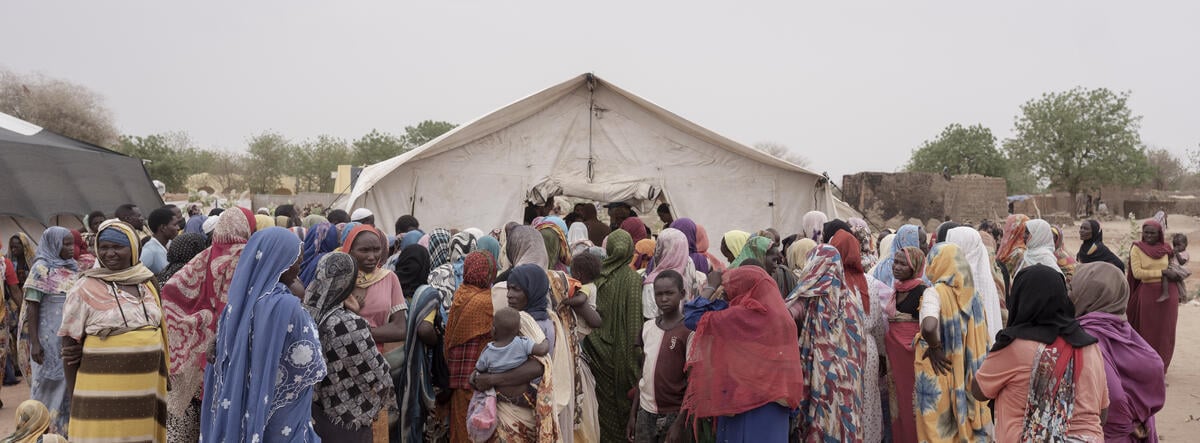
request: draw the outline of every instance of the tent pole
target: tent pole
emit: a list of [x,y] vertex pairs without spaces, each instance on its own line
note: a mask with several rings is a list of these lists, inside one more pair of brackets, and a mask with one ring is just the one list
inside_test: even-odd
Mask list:
[[595,161],[593,149],[593,123],[595,112],[594,96],[595,78],[590,72],[587,76],[587,84],[589,91],[588,114],[589,118],[588,127],[588,154],[587,175],[589,184],[593,182],[594,174],[594,165]]

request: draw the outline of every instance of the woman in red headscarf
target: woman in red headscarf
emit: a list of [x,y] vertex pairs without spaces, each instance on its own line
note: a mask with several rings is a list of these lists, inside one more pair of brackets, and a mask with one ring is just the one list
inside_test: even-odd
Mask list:
[[[1162,225],[1154,220],[1147,220],[1142,226],[1142,241],[1134,242],[1130,252],[1129,272],[1128,277],[1131,294],[1127,311],[1129,323],[1158,353],[1162,358],[1165,371],[1169,368],[1174,349],[1178,312],[1179,296],[1177,284],[1171,284],[1181,280],[1181,276],[1168,268],[1172,247],[1164,241],[1165,234]],[[1165,283],[1168,287],[1168,298],[1160,300]]]
[[863,364],[863,408],[864,414],[860,431],[865,441],[879,441],[882,437],[883,429],[879,371],[880,361],[879,347],[884,343],[885,324],[881,312],[878,292],[869,291],[862,261],[861,243],[855,235],[844,229],[838,229],[828,243],[837,249],[842,259],[846,288],[860,297],[863,314],[859,327],[862,334],[865,357]]
[[[687,364],[689,379],[682,410],[696,418],[717,417],[717,441],[734,442],[787,441],[790,410],[798,407],[803,391],[797,329],[773,278],[758,266],[742,266],[726,273],[714,272],[709,274],[709,283],[698,298],[685,306],[685,325],[695,331]],[[722,281],[727,303],[723,300],[711,301],[717,283]]]

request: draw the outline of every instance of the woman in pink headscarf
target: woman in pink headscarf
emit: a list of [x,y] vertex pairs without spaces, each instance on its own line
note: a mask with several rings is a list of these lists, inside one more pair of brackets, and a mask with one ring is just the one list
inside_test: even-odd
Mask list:
[[677,272],[683,277],[685,291],[684,300],[690,300],[698,291],[697,282],[703,280],[703,274],[698,273],[688,252],[688,240],[683,232],[674,228],[667,228],[660,233],[657,240],[654,255],[655,266],[652,271],[647,272],[643,281],[642,292],[643,317],[650,319],[657,318],[659,314],[654,292],[654,282],[660,273],[670,269]]

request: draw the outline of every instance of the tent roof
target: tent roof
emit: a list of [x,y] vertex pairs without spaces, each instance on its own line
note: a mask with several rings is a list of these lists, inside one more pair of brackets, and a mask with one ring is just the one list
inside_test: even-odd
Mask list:
[[581,87],[604,88],[612,91],[635,103],[679,130],[726,150],[762,163],[788,170],[815,176],[819,174],[730,139],[683,118],[637,95],[627,91],[590,73],[585,73],[519,100],[456,128],[436,138],[417,148],[403,154],[366,167],[359,177],[347,202],[347,209],[377,183],[405,163],[431,157],[470,143],[528,118]]
[[120,204],[131,203],[148,208],[157,208],[163,204],[140,160],[91,144],[59,135],[9,115],[0,113],[0,178],[0,188],[5,190],[0,196],[0,214],[29,218],[42,223],[50,222],[57,214],[83,215],[94,210],[101,210],[111,214]]

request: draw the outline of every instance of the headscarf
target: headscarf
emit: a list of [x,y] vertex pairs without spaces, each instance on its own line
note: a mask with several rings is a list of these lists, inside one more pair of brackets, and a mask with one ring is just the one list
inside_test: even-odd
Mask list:
[[800,355],[796,340],[797,330],[772,277],[760,268],[750,266],[731,270],[722,279],[729,305],[728,309],[707,312],[702,316],[691,342],[692,350],[687,361],[688,387],[681,409],[697,417],[718,417],[739,414],[778,400],[795,409],[804,397]]
[[[129,225],[117,219],[105,221],[99,228],[98,239],[103,240],[106,235],[117,234],[121,236],[129,242],[131,251],[129,267],[121,270],[112,270],[107,268],[102,260],[99,267],[84,271],[82,276],[96,278],[113,284],[135,286],[154,278],[154,274],[140,261],[141,246],[137,232]],[[69,236],[69,231],[63,230]],[[45,236],[43,236],[43,244],[45,243]],[[39,245],[39,250],[43,246]]]
[[[844,231],[857,241],[857,239],[853,234],[853,229],[846,221],[839,219],[835,219],[825,223],[822,229],[822,243],[829,244],[834,235],[839,231]],[[844,253],[842,258],[845,259]]]
[[789,268],[793,272],[798,274],[805,266],[807,261],[807,257],[810,252],[818,246],[816,242],[812,239],[806,237],[798,240],[791,244],[787,251],[787,257]]
[[75,229],[69,229],[73,238],[74,256],[78,266],[82,269],[90,269],[94,264],[96,259],[94,254],[89,251],[89,245],[81,232]]
[[316,225],[322,223],[328,223],[328,219],[323,216],[315,214],[311,214],[303,218],[302,222],[302,226],[307,229],[312,229]]
[[1109,263],[1124,271],[1125,267],[1121,259],[1106,246],[1103,241],[1103,234],[1100,223],[1095,220],[1086,220],[1082,222],[1090,225],[1092,232],[1091,238],[1082,243],[1078,252],[1076,258],[1080,263],[1103,262]]
[[256,232],[271,227],[275,227],[275,219],[268,215],[262,214],[255,214],[254,216],[256,223]]
[[428,284],[440,292],[440,313],[445,317],[452,304],[454,294],[461,283],[463,276],[463,261],[466,255],[475,249],[476,244],[474,235],[465,231],[452,235],[450,245],[450,259],[447,263],[432,269],[428,278]]
[[804,390],[799,407],[799,418],[802,439],[849,440],[859,429],[865,415],[860,393],[863,377],[862,368],[866,361],[862,320],[863,313],[859,298],[845,290],[842,263],[837,249],[827,244],[815,247],[799,274],[799,285],[787,296],[786,303],[797,324]]
[[1167,214],[1163,211],[1157,211],[1153,216],[1152,220],[1158,223],[1161,229],[1165,230],[1168,225],[1167,220]]
[[[895,232],[892,232],[883,237],[879,242],[878,248],[879,257],[880,261],[877,265],[886,259],[886,255],[893,250],[893,244],[897,236]],[[872,273],[874,276],[874,270],[877,268],[872,268]]]
[[761,236],[756,236],[750,238],[742,249],[741,252],[730,265],[730,269],[740,267],[742,263],[749,259],[753,259],[761,263],[764,263],[767,250],[771,247],[773,242],[770,238]]
[[435,228],[429,235],[429,243],[428,247],[430,254],[432,267],[436,268],[451,261],[451,234],[447,229],[441,228]]
[[951,228],[946,235],[946,241],[958,245],[963,258],[967,262],[974,287],[983,306],[988,329],[988,340],[991,341],[1003,326],[1001,312],[1000,296],[1003,288],[996,285],[993,276],[990,257],[982,242],[980,232],[969,226]]
[[[216,356],[206,370],[201,418],[201,432],[207,440],[224,441],[264,432],[276,409],[267,405],[298,403],[290,412],[311,416],[312,386],[326,377],[326,365],[320,356],[319,339],[315,323],[299,301],[278,278],[300,257],[301,243],[294,234],[283,228],[272,227],[260,230],[251,236],[237,265],[229,291],[229,300],[219,319],[219,329],[216,339]],[[273,398],[278,392],[292,389],[290,398]],[[290,422],[300,417],[275,417]]]
[[[28,235],[23,232],[19,232],[14,235],[22,245],[23,247],[24,254],[22,258],[26,266],[32,267],[35,261],[37,245]],[[11,254],[11,243],[9,248],[10,254],[10,258],[16,261],[17,257]]]
[[53,226],[46,229],[43,233],[36,249],[35,258],[30,264],[31,269],[38,263],[44,263],[49,270],[60,268],[65,268],[74,271],[79,271],[78,265],[74,257],[65,259],[60,256],[63,247],[63,243],[66,238],[73,238],[71,231],[66,228],[58,226]]
[[861,304],[866,315],[871,315],[875,308],[871,305],[867,282],[861,260],[861,254],[858,240],[848,231],[837,228],[830,230],[828,224],[823,235],[833,234],[828,244],[837,249],[841,257],[845,280],[846,288],[853,290],[861,299]]
[[707,250],[707,239],[705,234],[706,246],[702,251],[698,244],[700,235],[702,228],[689,218],[680,218],[671,223],[670,227],[680,231],[686,236],[689,255],[694,264],[697,271],[707,274],[710,270],[708,258],[705,254]]
[[1151,244],[1141,241],[1137,241],[1132,244],[1151,259],[1156,260],[1169,255],[1173,252],[1172,246],[1166,241],[1166,234],[1162,224],[1154,219],[1143,222],[1143,228],[1146,226],[1154,226],[1158,228],[1160,233],[1160,238],[1157,243]]
[[[371,233],[375,235],[381,246],[385,238],[383,234],[376,228],[370,225],[358,224],[345,235],[340,251],[349,254],[352,250],[353,244],[362,233]],[[360,288],[367,288],[376,283],[386,278],[391,270],[377,268],[368,273],[364,273],[360,272],[357,278],[356,285]]]
[[304,248],[301,272],[299,276],[300,280],[306,284],[312,281],[315,277],[318,264],[325,254],[335,251],[341,244],[337,230],[334,225],[327,222],[323,222],[312,227],[304,241]]
[[515,286],[523,290],[527,298],[527,303],[524,311],[536,320],[548,320],[548,298],[549,282],[544,268],[530,263],[526,263],[515,267],[509,275],[507,281],[509,290]]
[[476,250],[488,251],[492,256],[495,259],[500,256],[501,250],[500,244],[496,238],[489,235],[485,235],[476,239]]
[[337,228],[338,238],[339,245],[343,244],[348,236],[353,230],[362,225],[362,223],[358,222],[349,222],[345,223],[340,223],[334,226]]
[[915,247],[920,248],[921,244],[921,240],[919,232],[919,226],[908,224],[901,227],[896,234],[890,248],[886,250],[881,249],[881,255],[879,263],[875,266],[872,272],[873,277],[888,286],[892,286],[894,282],[893,268],[894,262],[894,257],[896,252],[908,247]]
[[863,258],[864,269],[871,269],[878,260],[875,245],[875,238],[868,224],[862,218],[850,218],[848,221],[852,228],[852,232],[860,243],[860,252]]
[[624,230],[629,233],[635,245],[640,240],[648,238],[645,226],[641,219],[635,216],[630,216],[621,223],[620,229]]
[[570,247],[571,255],[576,255],[584,251],[588,247],[595,245],[590,241],[586,224],[581,222],[576,222],[571,224],[567,234],[567,241]]
[[548,217],[535,227],[541,236],[545,247],[547,251],[547,270],[553,270],[566,271],[571,263],[571,252],[564,232],[554,220],[562,221],[556,217]]
[[945,242],[949,231],[962,225],[952,221],[947,221],[940,224],[936,230],[935,243]]
[[1060,269],[1068,276],[1073,276],[1076,262],[1074,258],[1065,250],[1061,230],[1057,227],[1051,227],[1055,248],[1054,252],[1056,257],[1056,263]]
[[740,255],[749,240],[751,236],[748,232],[737,230],[725,232],[722,238],[722,242],[735,258]]
[[1082,263],[1077,269],[1076,275],[1072,282],[1072,290],[1069,295],[1077,317],[1093,312],[1101,312],[1125,319],[1127,306],[1130,292],[1124,272],[1112,265],[1104,262]]
[[1045,220],[1035,219],[1027,222],[1025,226],[1030,235],[1026,245],[1026,251],[1021,265],[1017,272],[1027,267],[1038,264],[1042,264],[1059,271],[1060,275],[1064,272],[1058,267],[1058,259],[1055,253],[1053,234],[1050,226]]
[[893,275],[893,286],[894,291],[903,292],[911,291],[924,282],[925,256],[924,252],[918,247],[905,247],[897,253],[904,256],[907,264],[913,271],[913,277],[907,280],[895,280]]
[[1015,260],[1021,258],[1014,255],[1022,254],[1026,247],[1025,235],[1026,231],[1026,224],[1030,219],[1022,214],[1012,214],[1007,217],[1004,225],[1002,238],[1000,247],[996,255],[998,260],[1005,263],[1010,274],[1015,274],[1021,263]]
[[403,249],[400,254],[394,271],[397,276],[406,299],[411,300],[419,287],[428,283],[428,278],[432,269],[430,256],[427,249],[420,245],[414,244]]
[[519,265],[531,263],[544,267],[549,261],[545,244],[541,236],[534,228],[523,225],[519,225],[512,228],[508,235],[506,255],[514,268]]
[[423,231],[417,230],[412,230],[401,235],[400,246],[401,250],[411,245],[416,245],[419,241],[424,235]]
[[3,443],[37,443],[43,434],[47,433],[51,419],[50,413],[45,405],[37,400],[30,399],[22,402],[15,411],[15,421],[16,429],[7,437],[2,440]]
[[660,233],[657,240],[654,255],[655,268],[651,271],[647,272],[643,283],[652,285],[659,274],[666,270],[674,270],[684,277],[685,283],[684,288],[690,287],[691,276],[687,269],[687,265],[691,260],[688,250],[688,241],[683,232],[675,228],[667,228]]
[[1067,286],[1061,275],[1055,268],[1040,264],[1033,264],[1026,268],[1016,276],[1013,283],[1012,294],[1009,298],[1009,313],[1008,326],[998,333],[992,352],[1005,348],[1016,339],[1023,339],[1051,345],[1058,337],[1062,337],[1073,347],[1077,348],[1096,343],[1096,339],[1082,330],[1075,318],[1075,308],[1068,297]]
[[225,307],[234,273],[243,250],[252,232],[249,211],[239,208],[227,211],[219,217],[212,236],[212,244],[175,273],[163,286],[162,295],[165,321],[168,326],[168,347],[172,364],[170,371],[174,394],[168,396],[167,407],[171,414],[183,414],[200,391],[207,362],[207,352],[217,333],[217,318]]
[[696,244],[697,252],[703,254],[706,259],[709,266],[709,272],[715,270],[724,271],[726,267],[725,263],[709,252],[710,246],[710,241],[705,228],[701,225],[697,225]]
[[586,337],[584,347],[587,357],[594,363],[591,368],[596,380],[596,394],[602,403],[618,405],[618,409],[601,415],[601,430],[604,435],[621,435],[628,415],[626,392],[638,384],[640,360],[631,350],[636,346],[645,320],[642,311],[641,285],[642,279],[629,265],[633,255],[633,243],[629,233],[619,229],[612,232],[606,239],[607,256],[601,264],[601,273],[594,281],[597,288],[596,310],[604,320],[602,325]]
[[634,246],[634,257],[631,266],[634,270],[639,270],[648,269],[653,261],[655,251],[657,248],[657,240],[648,238],[638,241]]
[[195,257],[207,248],[207,238],[204,234],[190,233],[186,233],[178,236],[170,242],[167,254],[167,258],[169,263],[160,273],[156,275],[157,280],[162,287],[173,275],[185,266],[191,259]]
[[367,321],[344,307],[344,302],[352,293],[355,287],[357,267],[353,258],[343,252],[334,252],[324,256],[319,262],[316,276],[306,289],[304,304],[317,326],[324,358],[327,363],[327,376],[315,386],[316,403],[331,423],[344,428],[360,429],[369,428],[378,414],[391,399],[393,390],[392,379],[387,361],[378,351]]
[[803,215],[802,220],[802,230],[801,235],[816,241],[822,239],[822,232],[825,224],[828,220],[827,215],[820,211],[811,211]]
[[917,409],[918,434],[936,430],[936,434],[917,438],[932,440],[941,436],[957,435],[957,439],[971,439],[984,434],[986,427],[992,425],[992,418],[986,403],[975,400],[968,390],[987,353],[987,329],[982,313],[983,308],[974,288],[969,268],[958,245],[951,243],[940,243],[933,248],[928,256],[925,275],[932,281],[939,300],[939,337],[944,356],[950,361],[950,372],[944,375],[936,373],[929,359],[921,358],[928,350],[928,344],[922,339],[917,339],[915,369],[916,401],[923,406]]

